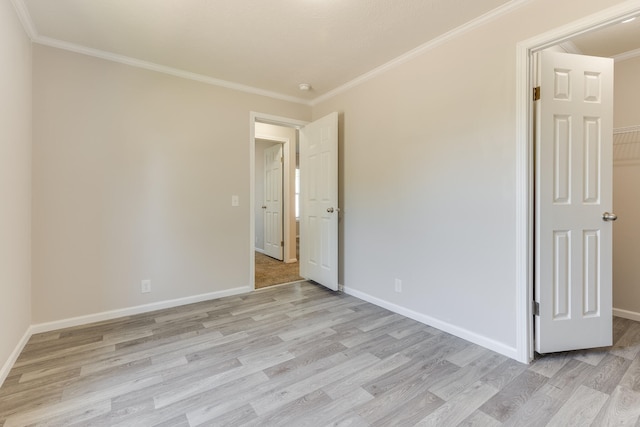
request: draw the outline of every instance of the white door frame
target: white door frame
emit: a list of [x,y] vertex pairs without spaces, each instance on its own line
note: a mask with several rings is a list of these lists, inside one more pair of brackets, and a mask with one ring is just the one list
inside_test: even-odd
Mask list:
[[534,243],[533,226],[534,194],[533,190],[534,176],[533,162],[534,158],[532,101],[533,76],[534,78],[532,53],[568,40],[573,37],[640,14],[640,6],[637,1],[629,1],[604,10],[569,24],[528,39],[517,44],[516,61],[516,238],[516,304],[517,358],[520,362],[529,363],[533,358],[534,349],[533,340],[533,329],[532,304],[533,298],[533,265]]
[[[257,122],[270,124],[298,129],[305,126],[308,122],[299,120],[276,116],[268,114],[255,112],[250,112],[249,160],[250,176],[249,209],[250,213],[249,224],[249,239],[250,243],[249,247],[250,251],[249,256],[250,265],[249,278],[249,285],[251,289],[255,289],[255,141],[256,137],[255,130],[255,123]],[[282,140],[283,145],[285,160],[291,162],[289,158],[289,141]],[[289,209],[284,209],[283,218],[286,224],[289,220]],[[283,194],[283,201],[287,207],[289,194]],[[274,137],[264,138],[277,141]],[[287,238],[287,233],[285,232],[285,241]]]

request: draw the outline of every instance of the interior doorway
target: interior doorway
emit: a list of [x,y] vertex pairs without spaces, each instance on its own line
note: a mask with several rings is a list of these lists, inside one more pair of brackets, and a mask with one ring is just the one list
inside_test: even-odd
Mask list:
[[578,35],[614,24],[640,13],[640,6],[625,4],[602,11],[597,14],[522,42],[517,45],[517,77],[516,127],[517,149],[516,184],[518,197],[516,206],[517,226],[516,258],[518,315],[517,328],[518,332],[517,337],[518,359],[526,363],[534,358],[533,303],[533,291],[534,279],[533,275],[534,237],[534,161],[532,96],[531,92],[534,80],[534,52],[562,43]]
[[[250,199],[251,207],[250,236],[251,240],[250,267],[250,281],[255,289],[273,285],[294,282],[303,280],[299,273],[299,229],[296,212],[296,172],[298,164],[298,129],[307,123],[258,113],[251,113],[250,160]],[[268,182],[279,181],[279,197],[265,194],[267,184],[267,178],[269,166],[265,164],[266,154],[274,149],[281,149],[282,176]],[[275,240],[274,233],[278,233],[282,249],[281,256],[275,255],[272,241],[270,251],[267,239]],[[276,218],[271,211],[275,202],[282,204],[282,214],[280,218]]]

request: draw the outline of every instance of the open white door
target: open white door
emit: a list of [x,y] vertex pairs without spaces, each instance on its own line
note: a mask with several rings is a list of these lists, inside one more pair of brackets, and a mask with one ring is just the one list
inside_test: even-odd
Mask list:
[[338,113],[333,113],[300,129],[300,217],[300,275],[323,285],[333,290],[338,290],[338,147]]
[[276,259],[283,261],[283,217],[282,213],[283,209],[282,192],[283,166],[282,145],[278,144],[264,150],[265,173],[265,177],[264,181],[265,185],[264,193],[265,201],[263,205],[264,215],[264,227],[265,241],[264,246],[265,254]]
[[539,99],[536,103],[536,202],[535,295],[539,314],[535,316],[535,347],[537,352],[546,353],[612,345],[612,219],[612,152],[613,86],[613,59],[549,52],[541,52],[538,56],[538,71]]

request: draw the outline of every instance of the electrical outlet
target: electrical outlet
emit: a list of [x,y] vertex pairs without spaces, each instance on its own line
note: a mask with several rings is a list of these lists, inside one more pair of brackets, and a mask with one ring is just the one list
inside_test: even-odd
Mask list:
[[395,292],[400,293],[402,292],[402,282],[401,280],[396,278],[394,284],[394,286]]
[[231,203],[233,207],[235,207],[239,206],[239,196],[237,195],[232,195],[232,203]]
[[148,280],[142,280],[141,283],[141,293],[147,293],[151,292],[151,281],[147,279]]

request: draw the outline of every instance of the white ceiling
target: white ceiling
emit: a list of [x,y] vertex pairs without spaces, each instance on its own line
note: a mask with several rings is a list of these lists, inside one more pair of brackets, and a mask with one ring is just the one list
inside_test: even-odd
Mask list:
[[[415,48],[502,5],[523,2],[504,0],[177,0],[13,0],[31,21],[34,41],[69,48],[83,47],[139,60],[305,100],[314,99]],[[299,83],[310,83],[313,89],[306,93],[299,90]]]
[[577,49],[577,53],[588,55],[606,57],[617,57],[621,59],[631,55],[636,56],[640,56],[640,17],[629,23],[614,23],[603,28],[574,37],[571,41]]
[[[526,0],[67,0],[12,0],[28,32],[35,42],[85,53],[276,97],[308,103],[442,36],[471,22],[528,1]],[[622,26],[606,28],[598,35],[585,35],[572,40],[577,52],[608,57],[640,47],[640,25],[628,24],[622,31]],[[299,83],[309,83],[313,88],[307,92],[299,91]]]

